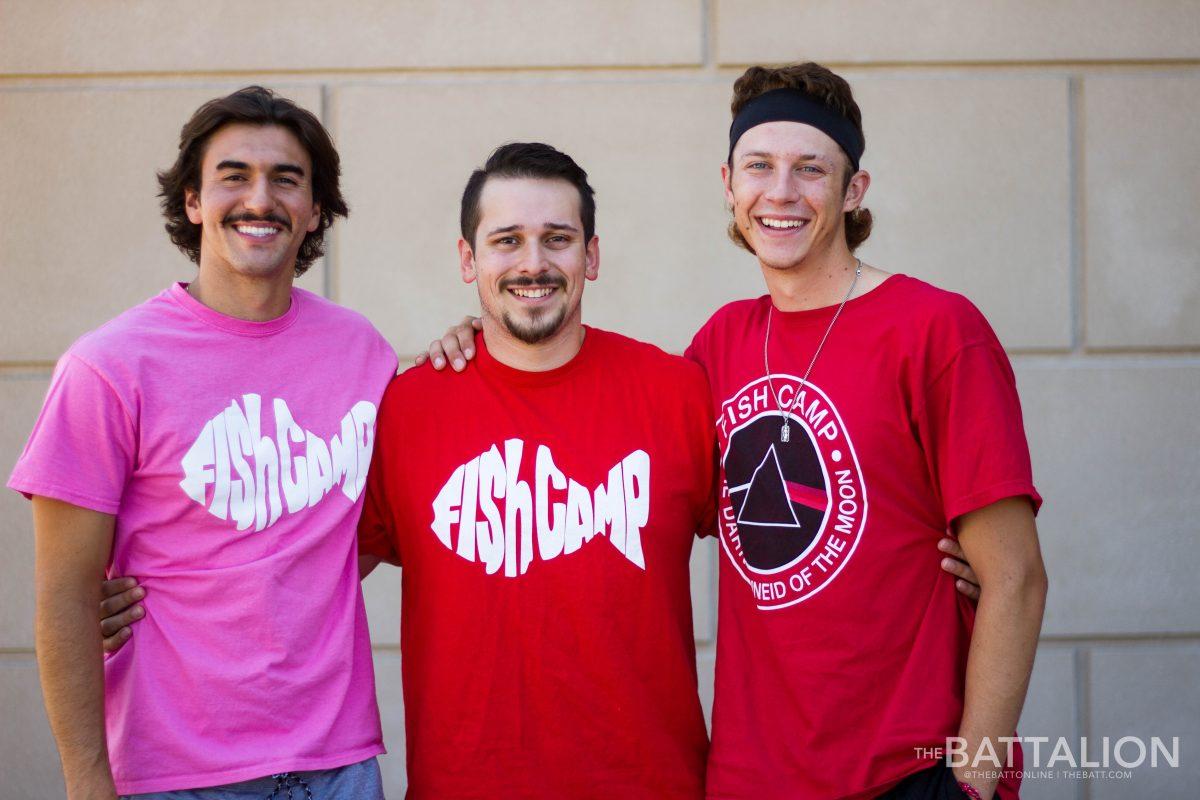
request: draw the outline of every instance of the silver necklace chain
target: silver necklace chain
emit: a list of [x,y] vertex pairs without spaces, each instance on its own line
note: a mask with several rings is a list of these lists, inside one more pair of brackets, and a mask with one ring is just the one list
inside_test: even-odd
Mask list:
[[838,318],[853,292],[862,271],[862,260],[856,258],[856,267],[854,277],[848,291],[836,310],[817,347],[801,381],[791,404],[785,405],[774,389],[768,357],[768,349],[774,305],[772,301],[769,305],[768,317],[764,339],[763,355],[765,373],[771,395],[784,417],[780,433],[780,441],[786,443],[790,440],[790,423],[792,414],[800,402],[801,390],[808,387],[808,379],[823,348]]

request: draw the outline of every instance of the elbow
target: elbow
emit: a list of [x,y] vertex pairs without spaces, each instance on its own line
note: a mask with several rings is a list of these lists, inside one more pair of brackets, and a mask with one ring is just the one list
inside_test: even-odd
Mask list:
[[990,599],[994,602],[998,602],[1022,615],[1035,616],[1040,620],[1044,611],[1049,587],[1048,576],[1041,558],[1034,558],[1015,565],[991,581],[981,580],[981,602]]

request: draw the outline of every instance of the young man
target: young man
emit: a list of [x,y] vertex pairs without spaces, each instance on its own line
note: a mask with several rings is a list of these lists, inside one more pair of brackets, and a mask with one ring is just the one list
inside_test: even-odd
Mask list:
[[[688,355],[704,366],[712,386],[723,475],[719,528],[722,551],[714,728],[707,789],[709,797],[930,797],[946,795],[1016,797],[1017,776],[967,767],[953,775],[926,755],[959,735],[973,755],[985,740],[1002,753],[1020,714],[1040,627],[1046,585],[1033,518],[1038,505],[1013,375],[1004,351],[982,316],[967,300],[914,279],[861,264],[852,251],[868,237],[872,220],[862,204],[871,179],[858,163],[865,147],[860,113],[846,81],[818,64],[750,69],[735,83],[728,159],[721,169],[732,214],[731,237],[758,257],[769,295],[723,307],[695,336]],[[980,579],[981,597],[976,615],[920,553],[951,528]]]
[[[377,405],[395,369],[395,356],[380,335],[360,316],[292,285],[321,252],[323,232],[347,210],[338,186],[340,160],[326,132],[312,114],[260,87],[250,87],[202,106],[183,128],[177,163],[159,176],[168,233],[199,267],[195,281],[172,287],[79,339],[59,361],[41,416],[8,484],[32,498],[36,533],[37,648],[45,698],[71,800],[111,800],[121,795],[221,798],[297,790],[319,798],[381,798],[376,754],[383,752],[368,637],[358,577],[355,535],[372,448]],[[115,574],[137,576],[150,599],[136,637],[103,664],[95,611],[106,566]]]
[[[865,146],[859,110],[846,81],[822,66],[807,63],[776,69],[751,68],[735,84],[729,154],[721,172],[733,217],[729,235],[757,256],[769,294],[723,307],[698,333],[686,354],[705,368],[712,389],[723,481],[718,525],[722,550],[717,671],[707,789],[709,798],[1016,797],[1020,748],[1005,771],[989,759],[951,771],[928,755],[961,736],[967,753],[1005,753],[1023,703],[1044,606],[1046,583],[1033,516],[1038,505],[1012,370],[991,328],[969,301],[916,280],[861,264],[852,253],[869,235],[872,218],[862,205],[871,177],[858,165]],[[952,529],[980,579],[982,594],[977,615],[921,553]],[[471,329],[460,326],[430,348],[434,363],[464,364]]]
[[[655,348],[581,324],[583,284],[599,275],[599,243],[594,234],[594,200],[585,173],[571,158],[545,145],[517,144],[499,148],[469,182],[462,198],[460,260],[464,280],[477,283],[484,315],[480,357],[462,378],[415,368],[394,380],[380,408],[378,441],[360,533],[364,574],[382,560],[403,565],[402,644],[410,794],[414,797],[701,797],[707,741],[697,695],[687,564],[694,532],[713,528],[714,485],[712,412],[701,370]],[[465,400],[472,412],[450,426],[444,411]]]
[[[501,146],[471,177],[463,194],[459,248],[463,280],[477,284],[483,315],[478,357],[462,376],[417,367],[395,378],[381,404],[378,440],[359,537],[363,554],[403,566],[402,650],[409,788],[411,798],[696,798],[702,796],[707,739],[697,688],[688,563],[695,532],[712,526],[713,435],[706,383],[699,366],[655,348],[581,323],[583,285],[598,276],[600,257],[592,192],[585,173],[570,157],[542,143]],[[447,408],[466,411],[447,424]]]

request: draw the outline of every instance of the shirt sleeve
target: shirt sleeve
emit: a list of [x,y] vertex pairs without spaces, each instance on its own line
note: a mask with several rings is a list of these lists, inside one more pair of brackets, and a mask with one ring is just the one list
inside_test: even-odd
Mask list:
[[685,434],[691,451],[692,471],[695,476],[694,501],[696,532],[701,538],[717,534],[717,499],[720,482],[715,420],[713,413],[710,387],[701,369],[689,364],[689,379],[685,394],[688,399],[689,417]]
[[103,513],[114,514],[118,512],[126,483],[137,466],[137,430],[133,415],[111,384],[102,374],[79,358],[68,352],[60,361],[55,371],[45,402],[28,441],[7,484],[27,497],[44,496]]
[[392,509],[388,492],[387,465],[390,442],[387,422],[388,414],[388,405],[385,401],[381,406],[377,424],[375,448],[368,472],[363,508],[357,531],[358,553],[365,555],[373,555],[397,566],[401,564]]
[[924,408],[918,412],[916,423],[947,522],[967,513],[1008,497],[1027,496],[1036,514],[1042,500],[1033,484],[1030,458],[1014,376],[1006,355],[997,341],[984,340],[964,345],[938,374],[933,376],[926,389]]

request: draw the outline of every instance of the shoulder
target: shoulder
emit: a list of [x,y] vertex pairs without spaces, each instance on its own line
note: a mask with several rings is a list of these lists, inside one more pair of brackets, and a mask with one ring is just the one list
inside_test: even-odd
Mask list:
[[376,328],[363,314],[341,305],[313,292],[294,286],[294,294],[302,305],[303,313],[312,315],[321,321],[337,325],[351,332],[373,335],[381,339],[383,338]]
[[418,366],[411,366],[392,377],[385,391],[380,405],[381,413],[406,416],[411,412],[423,409],[434,410],[447,408],[460,402],[463,397],[472,391],[468,386],[474,386],[475,365],[471,362],[464,373],[457,373],[448,368],[441,371],[436,370],[427,362]]
[[884,286],[890,286],[887,305],[889,314],[894,315],[896,320],[921,331],[926,339],[940,344],[963,346],[976,343],[992,343],[996,337],[991,327],[982,313],[972,301],[962,294],[944,289],[907,275],[895,275]]
[[643,375],[648,374],[656,376],[660,379],[693,382],[705,382],[705,377],[703,371],[698,364],[682,356],[668,353],[658,346],[605,330],[588,327],[588,336],[597,337],[600,352],[603,358],[620,363],[626,368],[633,367]]
[[761,311],[765,307],[763,297],[732,301],[724,305],[714,312],[697,333],[697,338],[708,333],[720,331],[732,325],[741,325]]
[[79,337],[64,353],[63,360],[73,358],[83,362],[95,370],[106,373],[119,367],[127,361],[130,351],[138,346],[148,336],[152,336],[180,312],[178,307],[163,293],[125,311],[103,324]]

